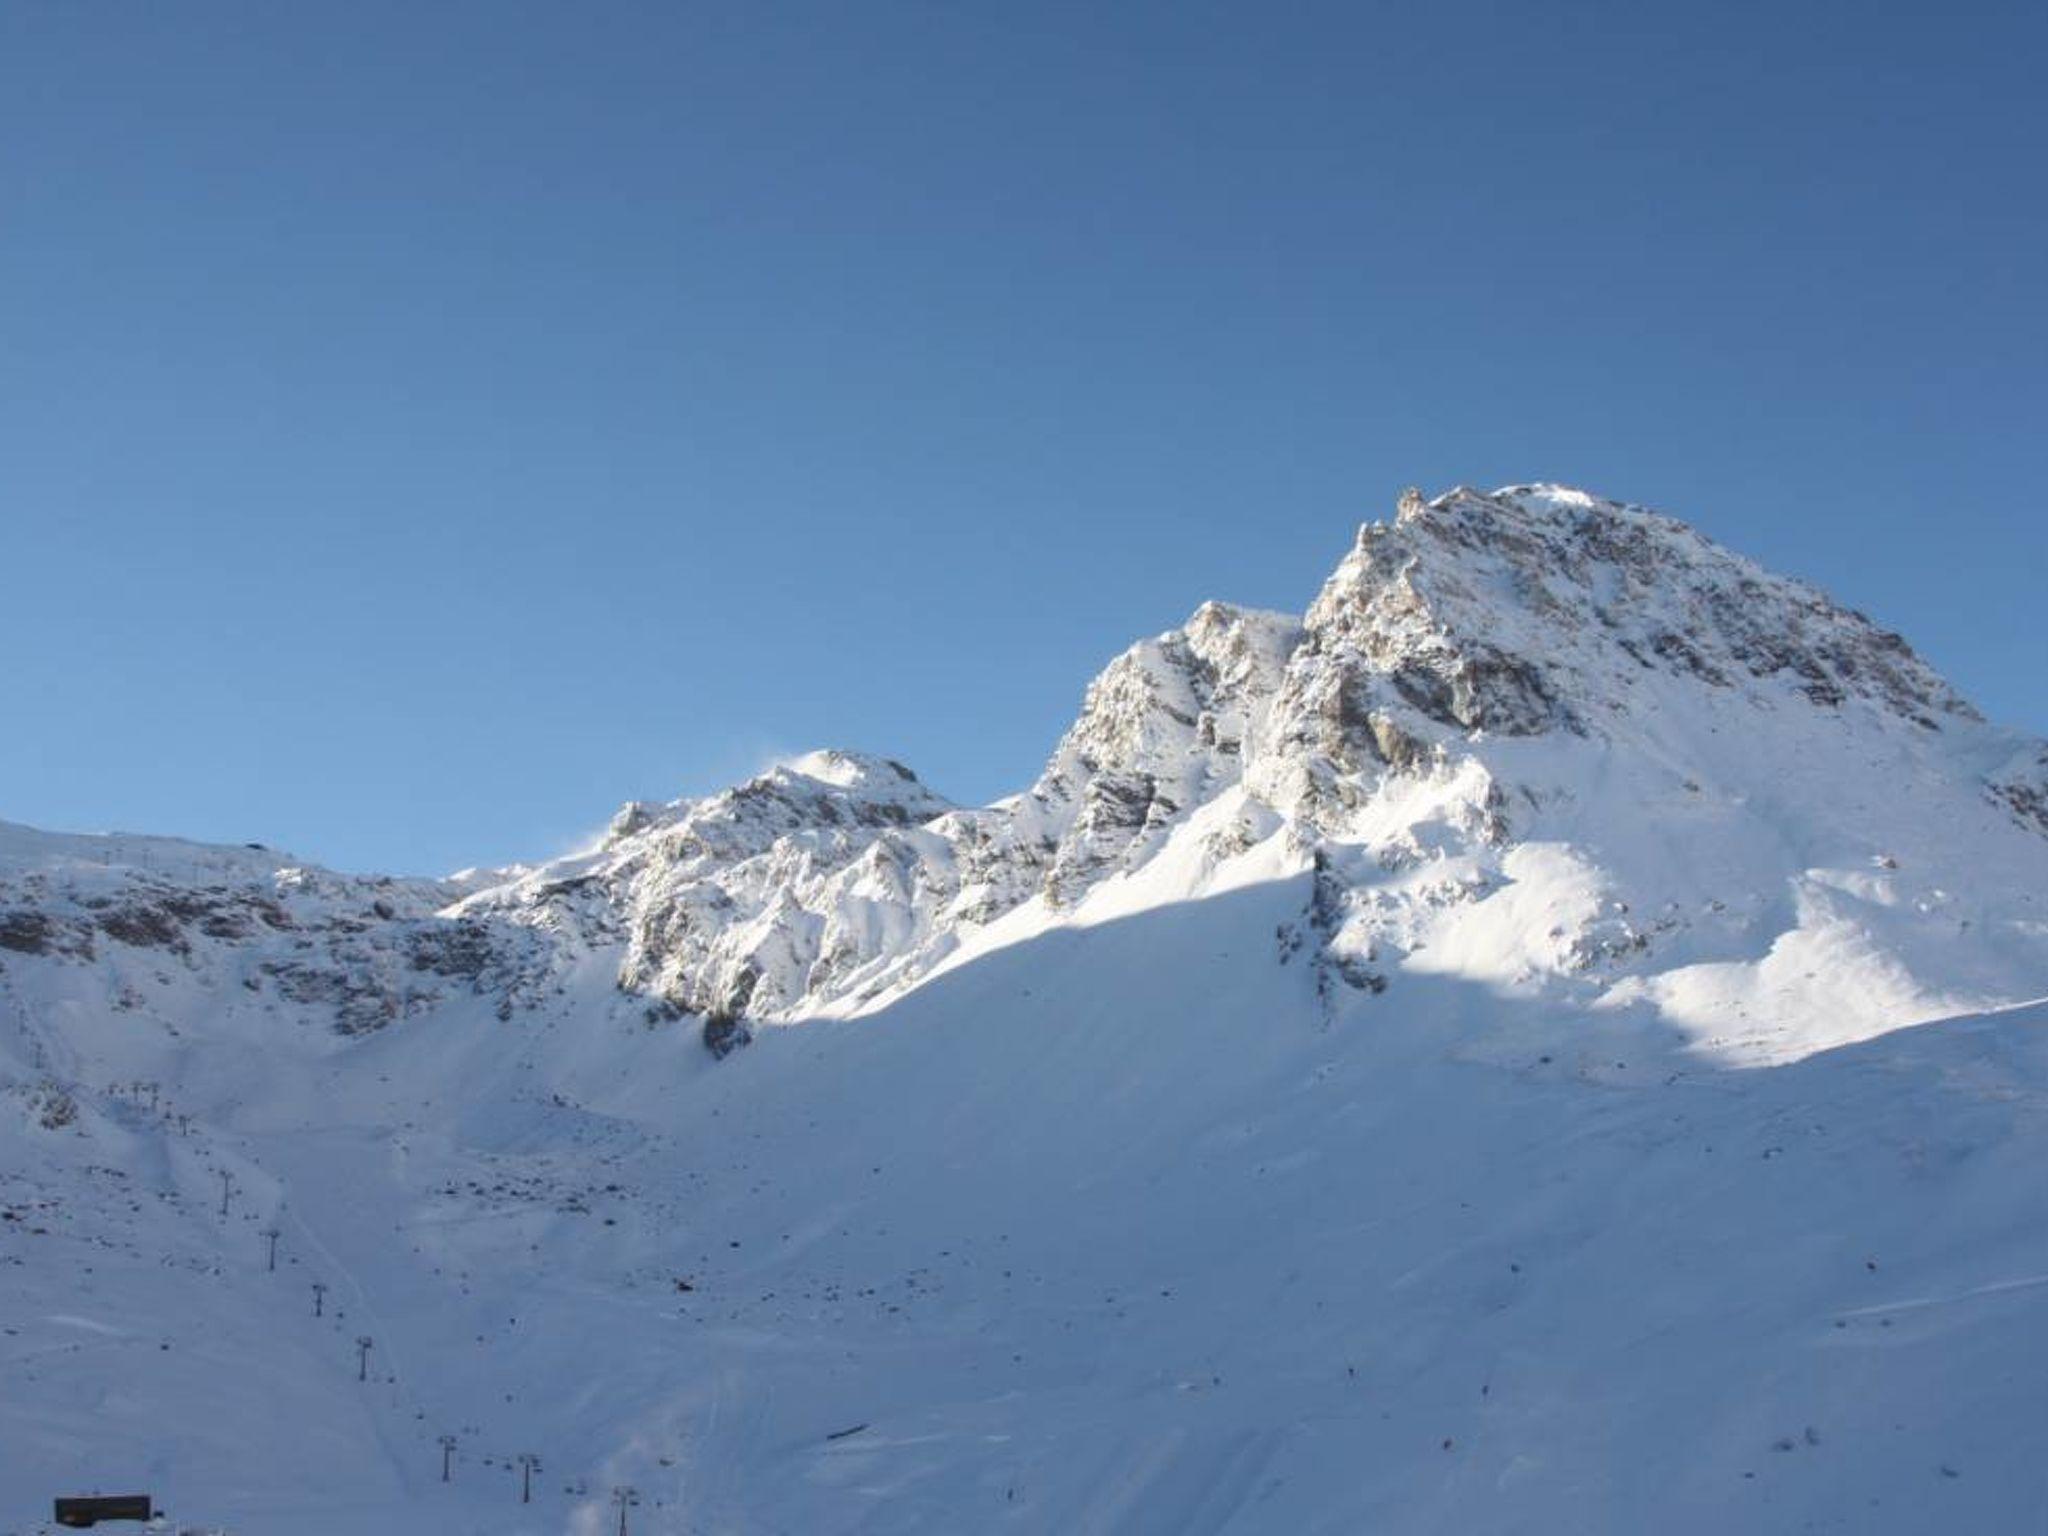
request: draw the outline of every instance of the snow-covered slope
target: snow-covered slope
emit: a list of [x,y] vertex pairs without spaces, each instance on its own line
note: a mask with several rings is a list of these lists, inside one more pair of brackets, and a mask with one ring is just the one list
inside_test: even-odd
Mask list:
[[[1257,1532],[2018,1529],[2048,1495],[2032,1410],[2048,1355],[2048,1013],[2048,748],[1985,723],[1895,636],[1651,513],[1550,486],[1403,500],[1394,522],[1368,525],[1301,620],[1211,605],[1109,664],[1033,786],[990,807],[955,807],[889,759],[817,752],[708,799],[625,807],[598,848],[554,863],[427,883],[340,876],[267,851],[0,829],[0,1530],[27,1529],[52,1492],[133,1485],[240,1531],[588,1531],[609,1528],[613,1485],[637,1487],[636,1530]],[[518,1452],[542,1457],[532,1504],[518,1503]]]

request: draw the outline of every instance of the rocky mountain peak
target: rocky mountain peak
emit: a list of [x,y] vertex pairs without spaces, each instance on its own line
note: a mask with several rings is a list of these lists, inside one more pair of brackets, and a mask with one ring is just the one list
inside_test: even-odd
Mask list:
[[1432,500],[1404,496],[1394,521],[1367,524],[1308,612],[1301,668],[1335,667],[1340,675],[1299,682],[1315,711],[1357,731],[1378,711],[1390,719],[1404,714],[1455,730],[1517,736],[1550,729],[1597,732],[1613,713],[1629,709],[1656,683],[1675,678],[1774,707],[1797,701],[1829,710],[1858,702],[1929,729],[1976,713],[1897,637],[1803,583],[1776,575],[1666,516],[1567,487],[1531,484],[1485,493],[1462,487]]

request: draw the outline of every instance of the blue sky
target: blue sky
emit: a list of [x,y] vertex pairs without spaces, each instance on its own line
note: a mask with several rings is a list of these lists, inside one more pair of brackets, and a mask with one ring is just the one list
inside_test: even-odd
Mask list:
[[0,606],[6,638],[0,817],[273,842],[346,867],[425,871],[562,850],[628,799],[708,790],[783,752],[832,743],[892,753],[956,798],[985,799],[1028,782],[1106,657],[1214,597],[1294,610],[1401,487],[1555,479],[1658,506],[1896,626],[1996,718],[2048,732],[2040,594],[2048,249],[2042,8],[2016,5],[857,6],[490,5],[15,5],[0,10]]

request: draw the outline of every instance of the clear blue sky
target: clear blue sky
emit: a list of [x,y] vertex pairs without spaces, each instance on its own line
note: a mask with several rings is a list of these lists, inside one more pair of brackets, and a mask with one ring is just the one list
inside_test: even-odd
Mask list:
[[1995,717],[2048,731],[2042,497],[2048,345],[2044,8],[2033,5],[526,5],[10,4],[0,19],[0,817],[272,842],[347,867],[425,871],[562,850],[626,799],[705,791],[782,752],[835,743],[897,754],[956,798],[984,799],[1028,782],[1103,660],[1212,596],[1294,610],[1401,487],[1556,479],[1656,505],[1898,627]]

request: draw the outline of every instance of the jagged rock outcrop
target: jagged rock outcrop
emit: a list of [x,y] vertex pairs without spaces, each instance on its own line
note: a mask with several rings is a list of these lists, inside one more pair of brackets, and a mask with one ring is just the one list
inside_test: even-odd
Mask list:
[[2048,837],[2048,745],[2023,751],[2011,762],[1989,776],[1987,786],[1994,799],[2008,808],[2022,824]]
[[1255,756],[1287,659],[1300,638],[1299,624],[1283,616],[1247,611],[1212,602],[1201,606],[1183,628],[1134,646],[1111,663],[1089,687],[1080,716],[1057,747],[1046,769],[1015,811],[1017,847],[1051,843],[1043,890],[1055,905],[1068,904],[1107,873],[1139,863],[1190,810],[1240,781],[1247,756]]

